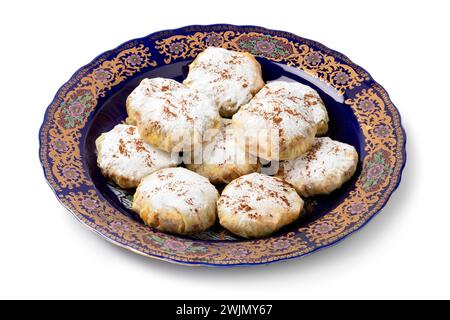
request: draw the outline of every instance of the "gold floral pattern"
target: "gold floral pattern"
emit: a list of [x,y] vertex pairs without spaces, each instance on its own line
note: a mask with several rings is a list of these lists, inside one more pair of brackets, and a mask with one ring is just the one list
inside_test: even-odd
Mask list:
[[311,75],[325,81],[331,85],[341,94],[360,85],[369,76],[364,72],[359,73],[354,69],[348,65],[338,62],[331,54],[313,49],[307,44],[290,40],[286,38],[257,32],[221,31],[223,32],[197,32],[193,34],[183,35],[176,35],[156,41],[156,47],[160,53],[165,56],[164,63],[169,63],[175,60],[180,59],[194,58],[208,46],[213,46],[240,51],[250,52],[254,55],[263,57],[273,61],[286,63],[288,65],[297,67]]
[[[350,105],[359,123],[365,139],[365,150],[367,154],[364,159],[362,172],[356,182],[355,188],[344,201],[325,216],[315,223],[300,229],[300,233],[305,233],[311,241],[320,246],[331,243],[357,229],[379,210],[399,181],[399,174],[404,163],[404,135],[397,115],[393,119],[392,114],[397,114],[385,91],[378,85],[374,85],[372,89],[362,91],[356,94],[355,98],[346,100],[346,104]],[[377,135],[374,130],[379,123],[386,127],[386,134],[382,136]],[[377,172],[373,172],[373,177],[370,173],[373,168],[378,168]],[[355,204],[359,204],[360,210],[355,210]]]
[[[47,133],[50,138],[49,149],[45,144],[40,152],[47,153],[50,159],[49,163],[44,162],[44,166],[50,166],[53,174],[49,180],[52,187],[57,191],[67,188],[72,189],[84,185],[92,184],[83,172],[79,146],[79,140],[81,136],[79,132],[85,125],[89,116],[96,106],[99,98],[103,97],[110,89],[146,67],[151,66],[156,66],[156,62],[152,60],[149,48],[134,44],[121,51],[111,59],[100,59],[95,67],[72,80],[68,85],[76,84],[72,90],[63,89],[64,93],[59,94],[57,98],[49,108],[49,117],[55,121],[44,122],[43,133]],[[62,143],[66,145],[65,151],[57,147]]]
[[[180,263],[221,265],[258,264],[302,256],[336,241],[357,230],[382,208],[399,182],[405,161],[405,135],[401,125],[398,112],[391,102],[385,90],[373,81],[365,71],[351,62],[346,57],[315,42],[298,37],[292,34],[255,27],[241,27],[226,25],[194,26],[181,29],[156,33],[148,37],[130,42],[100,56],[87,66],[81,69],[62,87],[49,107],[40,132],[40,156],[46,178],[62,203],[82,222],[113,243],[147,256]],[[112,88],[156,66],[194,58],[208,45],[249,52],[272,61],[296,67],[330,84],[345,98],[345,104],[350,108],[357,119],[364,139],[364,153],[361,158],[362,168],[354,186],[344,200],[324,216],[294,231],[264,239],[248,241],[206,241],[165,234],[145,226],[133,216],[118,210],[96,190],[84,166],[80,146],[89,120],[103,98],[107,97]]]

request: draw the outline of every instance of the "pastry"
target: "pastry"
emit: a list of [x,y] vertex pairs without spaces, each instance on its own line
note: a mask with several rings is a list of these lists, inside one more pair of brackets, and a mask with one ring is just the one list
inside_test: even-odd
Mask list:
[[173,155],[157,149],[146,143],[140,138],[136,127],[131,125],[119,124],[114,127],[111,131],[102,134],[96,141],[98,166],[101,170],[103,175],[113,181],[122,188],[133,188],[137,186],[142,178],[153,172],[162,168],[177,166],[179,159],[178,154]]
[[164,99],[166,95],[167,91],[173,91],[184,86],[180,83],[171,79],[159,78],[144,78],[140,83],[131,93],[127,98],[126,103],[126,108],[128,116],[126,122],[131,125],[137,125],[140,118],[141,110],[146,104],[149,99]]
[[225,187],[218,202],[218,216],[221,225],[233,233],[246,238],[254,238],[268,236],[282,227],[294,221],[298,218],[303,207],[303,201],[295,191],[295,189],[282,179],[257,173],[253,173],[241,177],[233,181]]
[[322,100],[317,92],[310,87],[297,82],[274,81],[265,85],[255,97],[261,99],[273,97],[283,99],[287,99],[293,102],[299,106],[299,108],[308,108],[317,127],[317,131],[316,135],[324,135],[328,130],[328,122],[329,120],[327,110]]
[[248,102],[264,85],[261,72],[261,66],[252,55],[246,52],[239,52],[213,47],[209,47],[198,55],[196,59],[190,64],[188,76],[183,83],[188,86],[196,89],[208,95],[213,98],[219,109],[220,113],[223,117],[231,117],[240,107]]
[[177,168],[168,168],[157,171],[144,178],[139,185],[134,196],[132,208],[142,219],[146,224],[165,232],[185,235],[203,231],[212,226],[216,220],[216,203],[219,196],[218,192],[215,188],[205,177],[201,176],[196,173],[184,168],[179,167]]
[[262,98],[258,95],[239,110],[232,118],[232,125],[235,135],[238,139],[238,144],[248,152],[254,155],[270,161],[293,159],[299,156],[305,152],[311,147],[316,133],[317,127],[308,109],[300,107],[294,102],[288,99],[276,97],[266,97]]
[[204,136],[208,130],[220,127],[220,116],[213,100],[209,97],[191,88],[170,79],[155,78],[143,80],[138,88],[133,91],[127,102],[128,122],[136,124],[142,139],[158,148],[168,152],[189,151],[197,145],[201,147]]
[[307,197],[322,194],[328,194],[339,188],[352,177],[356,170],[358,159],[358,154],[353,146],[343,143],[335,141],[327,137],[316,138],[311,150],[305,154],[293,160],[281,162],[279,176],[294,186],[298,193],[303,197]]

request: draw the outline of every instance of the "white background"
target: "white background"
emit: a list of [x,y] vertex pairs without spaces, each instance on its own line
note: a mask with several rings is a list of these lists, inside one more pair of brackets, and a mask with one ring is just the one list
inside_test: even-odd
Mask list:
[[[249,298],[358,298],[450,298],[450,228],[448,154],[450,49],[448,31],[450,27],[448,1],[246,1],[89,1],[0,1],[0,86],[2,111],[0,165],[1,206],[0,211],[0,298]],[[148,259],[111,245],[81,225],[61,206],[44,180],[38,157],[38,130],[45,110],[59,87],[81,66],[92,60],[96,55],[133,38],[144,36],[155,31],[192,24],[222,23],[258,25],[288,31],[320,42],[349,56],[353,61],[367,69],[375,79],[385,87],[401,113],[408,138],[408,162],[401,185],[380,215],[359,232],[338,245],[302,259],[267,266],[225,269],[179,266]]]

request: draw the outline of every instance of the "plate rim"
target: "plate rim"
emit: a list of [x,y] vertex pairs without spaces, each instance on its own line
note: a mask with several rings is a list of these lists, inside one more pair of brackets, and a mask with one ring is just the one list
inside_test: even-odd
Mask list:
[[[99,54],[89,62],[76,70],[62,86],[58,89],[50,103],[45,110],[40,127],[38,132],[39,146],[38,150],[40,163],[42,168],[45,180],[62,206],[82,224],[99,235],[108,242],[143,256],[173,263],[180,265],[195,266],[223,267],[252,266],[277,263],[284,261],[303,258],[323,249],[331,247],[338,244],[363,228],[376,216],[382,211],[400,185],[407,162],[407,135],[403,124],[402,117],[399,110],[393,102],[387,90],[375,80],[367,70],[355,63],[346,55],[336,50],[332,49],[318,41],[302,37],[290,32],[262,27],[253,25],[237,25],[225,23],[216,23],[214,24],[195,24],[174,28],[159,30],[142,37],[138,37],[124,42],[113,48],[105,51]],[[88,68],[99,59],[112,53],[123,47],[135,42],[150,38],[162,33],[173,33],[177,31],[183,31],[187,29],[200,28],[213,28],[216,27],[230,27],[235,29],[244,28],[256,29],[270,33],[281,33],[304,40],[335,54],[342,60],[363,73],[367,74],[369,80],[382,91],[386,99],[396,111],[398,118],[398,124],[403,136],[403,143],[401,147],[403,161],[396,176],[397,180],[391,191],[386,196],[384,201],[377,211],[367,218],[367,220],[353,230],[339,238],[329,243],[318,245],[309,252],[287,257],[283,257],[267,261],[257,261],[249,263],[234,263],[224,264],[211,262],[197,261],[196,262],[179,260],[169,257],[160,256],[143,252],[112,239],[98,230],[81,220],[74,210],[64,203],[53,186],[47,178],[46,171],[43,161],[42,146],[43,148],[42,133],[47,120],[50,108],[55,102],[65,87],[84,69]]]

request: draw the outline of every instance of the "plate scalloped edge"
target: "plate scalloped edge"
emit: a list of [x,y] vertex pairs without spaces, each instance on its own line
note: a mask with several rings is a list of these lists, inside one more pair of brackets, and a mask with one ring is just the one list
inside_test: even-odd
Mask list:
[[[226,266],[265,264],[301,257],[338,243],[367,224],[385,205],[400,183],[403,170],[406,164],[406,134],[401,122],[401,117],[385,89],[375,82],[368,72],[356,65],[344,55],[317,42],[299,37],[291,33],[252,26],[238,26],[223,24],[204,26],[195,25],[152,33],[145,37],[128,41],[113,49],[101,54],[76,72],[58,91],[45,113],[43,123],[39,131],[40,159],[48,183],[61,203],[81,222],[110,242],[142,255],[176,263],[191,265]],[[80,171],[86,170],[81,160],[83,154],[67,156],[74,148],[60,136],[69,133],[66,139],[79,139],[81,134],[71,126],[83,128],[98,99],[115,85],[140,72],[141,68],[153,68],[157,62],[179,60],[195,56],[207,41],[236,50],[256,50],[247,44],[268,40],[272,42],[260,48],[276,48],[275,53],[266,50],[253,53],[271,60],[296,66],[325,81],[347,95],[346,104],[350,105],[360,120],[368,121],[366,112],[377,113],[389,124],[374,133],[374,128],[364,127],[365,138],[370,138],[368,151],[364,158],[364,167],[357,183],[370,194],[380,194],[373,203],[374,211],[363,216],[372,204],[356,203],[338,206],[340,211],[334,208],[332,216],[346,215],[346,228],[333,230],[333,223],[339,223],[338,219],[323,221],[320,231],[329,234],[317,233],[312,226],[290,233],[286,237],[234,243],[224,256],[217,255],[218,251],[224,249],[220,242],[208,244],[215,249],[214,255],[208,255],[208,246],[202,246],[193,241],[153,232],[149,239],[139,239],[141,244],[135,245],[136,238],[126,235],[126,221],[109,221],[112,208],[100,203],[105,200],[98,194],[87,176],[78,186],[70,180],[77,180],[77,170],[70,170],[74,160]],[[76,104],[88,111],[81,120],[68,113],[68,108]],[[58,151],[64,153],[66,161],[63,166],[55,164],[49,154],[59,158]],[[93,86],[95,92],[84,91],[74,86],[82,81]],[[106,221],[101,225],[88,214],[101,214]],[[68,131],[56,133],[55,125],[69,126]],[[157,46],[150,48],[139,46],[147,41],[154,41]],[[387,154],[391,149],[381,147],[386,144],[397,147],[395,154]],[[297,249],[289,252],[281,248],[283,242]],[[59,124],[50,123],[59,111]],[[378,111],[381,103],[386,110],[386,116]],[[69,89],[78,90],[76,94],[69,95]],[[51,128],[53,136],[50,142],[48,135]],[[86,74],[95,69],[99,74]],[[359,220],[351,221],[351,217],[359,216]],[[366,89],[359,90],[362,83],[366,85]],[[153,251],[149,251],[142,244],[150,246]],[[395,163],[394,170],[388,166]],[[120,74],[124,70],[130,73]],[[359,194],[359,200],[365,199]],[[272,248],[268,256],[267,249]],[[59,177],[54,177],[55,171]]]

